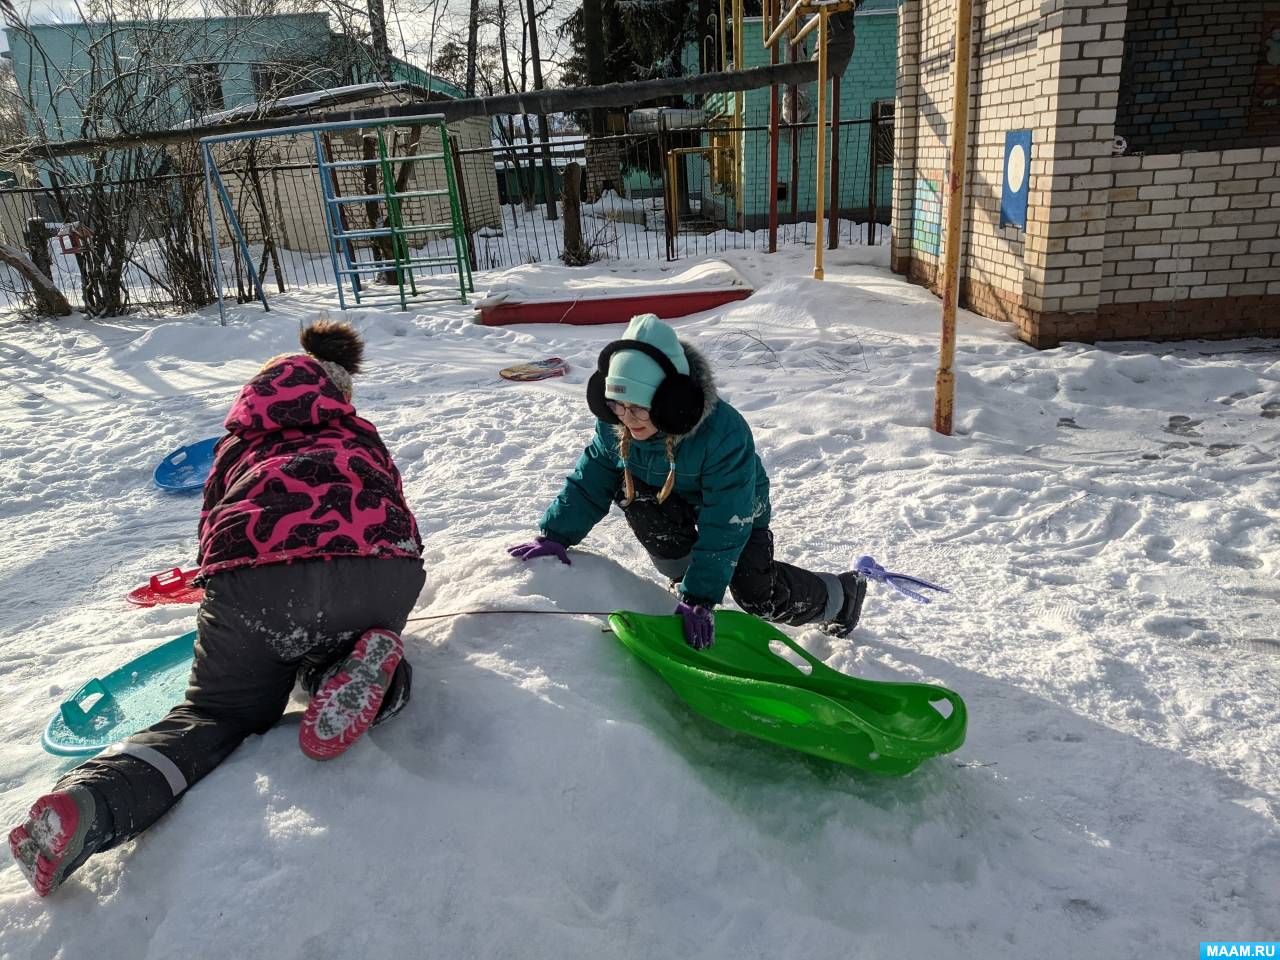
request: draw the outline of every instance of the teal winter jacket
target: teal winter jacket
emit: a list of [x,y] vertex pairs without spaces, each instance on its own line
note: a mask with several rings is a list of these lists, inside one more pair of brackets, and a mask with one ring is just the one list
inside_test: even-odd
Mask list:
[[[692,346],[682,342],[690,367],[690,374],[700,380],[706,399],[702,417],[690,432],[675,437],[676,475],[673,493],[691,504],[697,512],[698,536],[680,592],[715,604],[721,602],[741,552],[753,528],[767,528],[770,518],[769,481],[755,448],[751,430],[740,413],[717,395],[707,362]],[[623,484],[623,465],[620,454],[621,427],[597,421],[595,434],[560,493],[542,517],[542,534],[568,547],[580,543],[619,497]],[[667,477],[666,435],[659,433],[646,441],[631,441],[628,464],[635,479],[660,489]]]

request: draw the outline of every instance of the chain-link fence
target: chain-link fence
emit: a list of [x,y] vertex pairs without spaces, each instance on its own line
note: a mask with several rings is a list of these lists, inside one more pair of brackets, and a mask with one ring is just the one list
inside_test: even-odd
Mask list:
[[[777,246],[813,244],[816,128],[812,123],[779,127],[776,178],[771,175],[769,128],[716,126],[596,138],[570,137],[485,145],[463,138],[453,152],[474,271],[561,260],[564,232],[561,198],[566,167],[573,162],[582,168],[580,212],[583,242],[594,259],[678,260],[738,249],[769,249],[771,216],[777,219]],[[0,241],[27,252],[37,268],[52,278],[75,308],[102,315],[135,310],[190,310],[215,300],[213,262],[204,179],[194,144],[169,149],[168,174],[129,180],[86,178],[77,182],[43,173],[44,185],[0,189]],[[269,295],[335,282],[323,220],[323,194],[314,160],[244,149],[217,159],[258,275]],[[891,114],[841,123],[831,138],[827,167],[827,245],[875,243],[871,222],[887,223],[891,202]],[[253,297],[247,265],[231,244],[229,222],[219,204],[218,254],[223,261],[224,296],[244,301]],[[22,307],[31,301],[26,281],[12,267],[0,266],[0,307]],[[443,237],[425,237],[423,250],[449,241]],[[376,221],[378,210],[372,205],[366,215]]]

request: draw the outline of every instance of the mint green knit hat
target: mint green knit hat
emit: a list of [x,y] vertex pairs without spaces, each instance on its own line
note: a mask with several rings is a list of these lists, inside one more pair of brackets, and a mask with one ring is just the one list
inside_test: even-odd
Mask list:
[[[656,390],[666,376],[657,361],[635,350],[617,350],[610,359],[605,384],[606,399],[646,408],[650,407]],[[652,313],[633,317],[620,339],[641,341],[656,347],[666,355],[680,374],[689,374],[689,364],[675,330]]]

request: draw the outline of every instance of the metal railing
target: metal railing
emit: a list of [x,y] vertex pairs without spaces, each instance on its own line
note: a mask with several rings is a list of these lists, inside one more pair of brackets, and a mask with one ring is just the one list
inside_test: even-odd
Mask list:
[[[684,259],[740,249],[769,249],[770,190],[777,192],[777,245],[812,245],[816,125],[802,123],[779,128],[779,182],[769,184],[769,134],[766,126],[719,127],[593,138],[555,138],[547,152],[538,141],[453,149],[451,160],[458,184],[471,268],[479,271],[560,260],[564,244],[559,202],[545,203],[548,186],[558,202],[565,166],[572,161],[583,166],[581,210],[583,243],[599,259]],[[30,252],[77,309],[86,309],[87,277],[119,286],[123,310],[185,311],[213,302],[216,276],[202,171],[193,162],[158,177],[92,183],[58,180],[55,184],[0,190],[0,239]],[[220,163],[260,283],[276,294],[302,287],[334,284],[333,267],[322,218],[325,198],[315,160],[246,150]],[[867,220],[888,218],[892,178],[884,168],[887,117],[842,121],[831,137],[839,143],[839,165],[827,216],[837,218],[836,243],[867,243]],[[253,277],[228,243],[225,218],[218,228],[225,298],[253,299]],[[115,222],[94,222],[102,190],[133,190],[128,216]],[[25,282],[11,268],[0,266],[0,309],[20,307],[30,299]],[[442,234],[411,243],[424,259],[450,239]],[[26,232],[33,219],[53,236],[32,238]],[[741,156],[706,147],[734,143]],[[445,264],[438,271],[442,284],[457,272]]]

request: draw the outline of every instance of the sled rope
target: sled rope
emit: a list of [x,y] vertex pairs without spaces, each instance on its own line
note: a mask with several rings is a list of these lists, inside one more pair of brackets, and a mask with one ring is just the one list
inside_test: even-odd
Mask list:
[[605,617],[610,616],[614,611],[557,610],[506,608],[497,609],[479,609],[465,610],[436,614],[415,616],[407,618],[407,622],[417,622],[463,616],[486,614],[530,614],[553,615],[583,615]]

